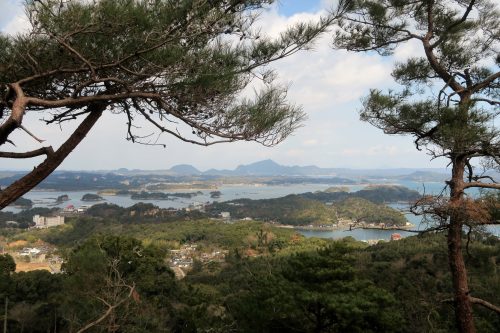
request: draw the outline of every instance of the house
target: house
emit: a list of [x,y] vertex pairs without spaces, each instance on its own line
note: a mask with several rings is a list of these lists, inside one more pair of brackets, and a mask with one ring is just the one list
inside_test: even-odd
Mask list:
[[391,233],[391,241],[400,240],[402,238],[401,234],[397,233],[393,233],[392,235]]
[[33,215],[33,221],[35,224],[34,228],[47,228],[65,224],[64,223],[64,216],[46,217],[44,217],[39,215],[35,215],[34,217]]
[[221,212],[220,215],[223,219],[229,219],[230,217],[230,212]]

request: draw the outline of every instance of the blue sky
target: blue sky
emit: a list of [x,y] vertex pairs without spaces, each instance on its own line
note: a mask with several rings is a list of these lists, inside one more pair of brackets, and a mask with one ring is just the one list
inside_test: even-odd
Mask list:
[[[376,87],[381,89],[394,87],[390,74],[394,61],[403,59],[419,51],[413,44],[406,44],[390,58],[383,58],[375,54],[355,54],[331,49],[329,35],[317,42],[313,52],[302,52],[273,65],[283,83],[289,85],[288,97],[291,102],[302,106],[308,117],[303,127],[278,146],[267,148],[255,143],[244,142],[218,145],[207,148],[190,145],[171,138],[166,139],[167,148],[138,146],[125,141],[126,127],[123,117],[107,114],[100,121],[84,141],[66,160],[60,168],[78,170],[113,169],[122,167],[144,169],[165,169],[177,164],[191,164],[203,170],[211,168],[233,168],[240,164],[245,164],[269,158],[286,165],[314,165],[325,167],[382,168],[403,167],[442,167],[445,160],[431,162],[425,153],[416,151],[411,138],[385,135],[379,130],[359,120],[360,99],[367,94],[370,88]],[[332,4],[333,0],[279,0],[280,5],[262,14],[260,24],[268,34],[276,34],[298,20],[317,18],[321,10]],[[20,0],[0,0],[0,29],[5,33],[12,33],[26,27]],[[56,148],[76,125],[66,125],[62,128],[45,126],[39,122],[40,114],[29,114],[24,125]],[[2,161],[1,169],[28,169],[37,164],[38,160]],[[18,131],[14,137],[20,149],[40,148],[31,138]]]
[[316,11],[321,8],[321,0],[279,0],[278,5],[280,13],[286,16],[290,16],[297,13],[307,12],[311,13]]

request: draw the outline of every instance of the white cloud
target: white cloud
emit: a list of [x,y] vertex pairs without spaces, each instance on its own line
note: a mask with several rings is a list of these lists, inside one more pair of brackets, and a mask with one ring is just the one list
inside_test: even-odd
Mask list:
[[420,44],[421,44],[421,42],[417,40],[411,40],[409,41],[401,44],[395,51],[393,55],[394,59],[399,62],[403,61],[411,57],[425,56],[423,49]]
[[7,34],[15,34],[21,32],[25,32],[29,27],[29,23],[25,14],[23,10],[23,2],[19,0],[0,0],[0,8],[2,9],[0,12],[0,30]]
[[15,16],[12,20],[8,22],[4,28],[2,28],[2,31],[7,34],[14,35],[19,33],[23,33],[29,31],[30,25],[28,20],[25,14],[20,14]]
[[[414,150],[411,138],[388,136],[368,124],[360,122],[357,110],[361,107],[359,99],[367,93],[370,87],[387,88],[393,84],[390,75],[393,58],[383,59],[375,54],[350,53],[332,50],[330,40],[331,36],[325,35],[316,45],[314,52],[300,52],[271,66],[278,72],[281,81],[286,84],[291,83],[288,96],[291,102],[302,105],[310,119],[295,134],[276,147],[268,148],[252,142],[243,142],[204,147],[183,143],[173,138],[166,138],[167,149],[136,145],[124,140],[127,120],[121,115],[105,115],[91,132],[62,165],[62,169],[111,169],[120,167],[150,169],[164,169],[176,164],[189,163],[203,170],[210,168],[229,168],[263,159],[271,158],[280,163],[291,165],[306,165],[314,164],[325,167],[416,166],[427,166],[428,156]],[[40,114],[27,115],[25,126],[35,134],[48,140],[48,144],[58,146],[70,133],[77,123],[64,125],[62,132],[57,126],[47,126],[38,121]],[[276,9],[263,13],[261,25],[264,32],[275,36],[289,25],[303,19],[317,19],[321,13],[298,14],[287,18],[278,14]],[[40,147],[37,143],[24,133],[17,130],[14,137],[20,151]],[[22,161],[2,161],[2,168],[30,168],[37,163]],[[4,29],[13,32],[19,31],[26,23],[16,16]],[[415,52],[411,44],[407,44],[395,54],[395,59],[401,59]]]

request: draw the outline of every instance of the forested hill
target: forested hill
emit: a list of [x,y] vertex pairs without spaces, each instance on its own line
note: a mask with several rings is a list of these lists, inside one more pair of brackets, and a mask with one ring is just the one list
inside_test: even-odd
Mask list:
[[417,191],[409,189],[403,186],[393,185],[375,185],[373,186],[369,186],[361,190],[355,192],[339,191],[325,191],[311,192],[300,194],[300,196],[308,199],[320,201],[325,203],[328,202],[337,202],[353,197],[365,199],[375,203],[413,202],[421,196]]
[[402,213],[392,208],[382,204],[377,204],[365,199],[357,197],[349,197],[343,200],[336,202],[331,205],[326,205],[319,201],[305,198],[299,195],[289,195],[281,198],[257,200],[241,199],[219,203],[215,202],[207,207],[207,212],[214,215],[219,212],[229,212],[233,218],[241,219],[246,218],[250,218],[275,222],[288,225],[303,226],[308,225],[321,226],[337,224],[342,220],[357,220],[369,223],[379,224],[382,223],[387,226],[401,226],[405,225],[407,221]]
[[293,225],[329,225],[338,223],[339,219],[360,220],[369,223],[383,223],[387,225],[402,226],[407,222],[406,218],[398,211],[383,204],[393,202],[411,202],[421,197],[418,192],[399,186],[373,186],[356,192],[338,191],[321,191],[296,195],[290,195],[280,198],[256,200],[240,199],[219,203],[215,202],[207,207],[207,212],[213,215],[225,211],[229,212],[233,218],[253,218]]

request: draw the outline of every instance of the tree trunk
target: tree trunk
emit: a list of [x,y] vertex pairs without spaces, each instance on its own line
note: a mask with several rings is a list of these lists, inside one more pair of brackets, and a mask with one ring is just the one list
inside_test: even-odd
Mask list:
[[54,171],[84,138],[100,117],[102,115],[102,111],[106,108],[106,104],[96,104],[88,107],[90,113],[62,146],[55,152],[53,154],[49,154],[46,159],[29,173],[20,179],[16,181],[0,192],[0,210],[16,200],[36,186]]
[[3,333],[7,333],[7,329],[8,315],[8,298],[6,295],[5,300],[4,318],[3,325]]
[[447,238],[449,263],[451,272],[454,294],[456,322],[460,333],[476,333],[474,324],[472,304],[469,298],[469,291],[467,273],[462,251],[462,239],[463,217],[459,210],[463,197],[464,181],[463,181],[465,166],[465,159],[458,159],[453,162],[452,178],[450,184],[451,189],[450,198],[450,206],[452,210]]

